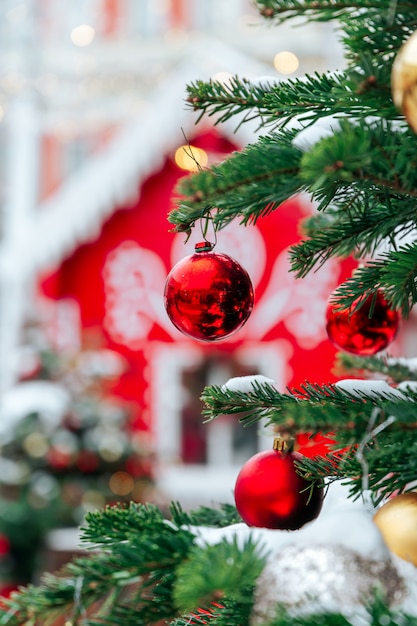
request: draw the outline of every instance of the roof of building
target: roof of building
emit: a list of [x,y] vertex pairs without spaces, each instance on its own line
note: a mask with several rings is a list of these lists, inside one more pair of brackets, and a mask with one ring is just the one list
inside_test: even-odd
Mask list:
[[[200,41],[191,43],[186,55],[164,81],[156,87],[150,95],[146,107],[124,125],[102,151],[89,158],[81,169],[70,177],[37,208],[30,230],[31,245],[26,248],[26,267],[29,272],[41,271],[55,266],[68,256],[80,245],[95,238],[104,222],[116,208],[137,200],[142,183],[162,166],[167,155],[184,142],[184,135],[190,139],[196,132],[196,117],[185,103],[186,85],[198,78],[208,79],[218,67],[240,76],[259,76],[265,73],[265,68],[252,59],[217,41],[207,41],[203,48]],[[244,124],[237,130],[238,124],[236,120],[221,125],[221,132],[232,139],[235,144],[244,145],[255,138],[257,132],[250,123]],[[202,121],[198,127],[206,128],[214,122]]]

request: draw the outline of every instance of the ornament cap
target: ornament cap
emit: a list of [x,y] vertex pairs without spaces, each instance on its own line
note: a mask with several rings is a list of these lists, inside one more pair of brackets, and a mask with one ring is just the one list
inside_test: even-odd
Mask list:
[[195,244],[195,252],[197,253],[201,252],[210,251],[214,248],[214,244],[210,242],[206,241],[202,241]]
[[280,437],[275,437],[273,443],[273,450],[284,452],[289,451],[289,449],[288,440],[284,438]]

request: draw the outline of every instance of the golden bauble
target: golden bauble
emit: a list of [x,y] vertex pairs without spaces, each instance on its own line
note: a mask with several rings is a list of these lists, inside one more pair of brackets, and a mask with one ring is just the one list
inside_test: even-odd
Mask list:
[[412,563],[417,567],[417,492],[410,492],[394,497],[378,509],[374,516],[374,521],[379,529],[388,548],[395,554],[401,558]]
[[391,81],[392,95],[394,103],[405,116],[411,128],[417,132],[417,30],[405,42],[400,49],[397,55],[392,68]]

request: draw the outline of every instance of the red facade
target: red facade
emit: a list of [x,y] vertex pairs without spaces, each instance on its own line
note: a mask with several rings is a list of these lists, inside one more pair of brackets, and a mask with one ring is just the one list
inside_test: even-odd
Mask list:
[[[163,169],[150,177],[140,190],[137,202],[130,206],[118,207],[104,225],[96,240],[81,246],[52,274],[41,282],[42,295],[52,299],[70,299],[78,303],[84,341],[88,347],[110,348],[124,356],[128,366],[111,391],[133,404],[135,427],[153,432],[157,436],[178,437],[178,433],[170,433],[169,413],[174,409],[182,413],[182,445],[166,452],[188,462],[204,461],[204,439],[201,435],[199,395],[205,384],[225,382],[229,377],[248,374],[262,374],[275,381],[280,390],[308,381],[322,383],[334,380],[332,372],[335,350],[327,338],[324,321],[327,298],[333,290],[351,271],[353,264],[328,261],[325,267],[298,281],[289,270],[287,248],[299,240],[299,220],[312,209],[304,199],[288,201],[272,214],[259,220],[255,226],[244,227],[233,223],[218,233],[217,251],[226,253],[235,258],[250,273],[255,289],[255,306],[250,318],[243,328],[230,338],[210,344],[185,337],[172,326],[163,307],[163,292],[166,275],[179,258],[193,252],[195,242],[202,238],[198,225],[186,246],[184,235],[171,233],[166,213],[172,208],[175,184],[183,173],[171,158],[167,158]],[[192,141],[217,156],[230,152],[235,147],[213,132]]]

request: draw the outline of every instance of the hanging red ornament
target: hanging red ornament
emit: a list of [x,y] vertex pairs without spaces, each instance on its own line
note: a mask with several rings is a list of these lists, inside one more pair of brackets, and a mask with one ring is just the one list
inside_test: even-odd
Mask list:
[[236,260],[225,254],[212,252],[213,244],[201,242],[195,245],[195,253],[180,260],[170,271],[166,281],[164,293],[164,304],[171,322],[185,335],[203,341],[216,341],[226,338],[240,329],[247,320],[253,308],[254,300],[254,292],[251,280],[247,272]]
[[250,526],[286,530],[296,530],[317,517],[322,507],[323,499],[323,487],[309,481],[296,472],[295,462],[302,459],[302,455],[296,452],[280,450],[281,444],[280,439],[275,439],[273,450],[261,452],[255,455],[247,461],[238,474],[236,481],[234,494],[236,507],[243,520]]
[[395,339],[399,326],[399,316],[398,312],[390,308],[381,291],[377,291],[375,298],[373,294],[367,297],[359,309],[354,310],[357,299],[350,308],[344,309],[337,308],[330,297],[326,313],[326,329],[330,340],[336,347],[347,352],[362,356],[373,355],[385,349]]
[[301,454],[309,458],[313,458],[316,456],[324,457],[333,452],[336,446],[336,440],[331,432],[325,436],[321,433],[314,434],[301,432],[295,436],[294,449]]

